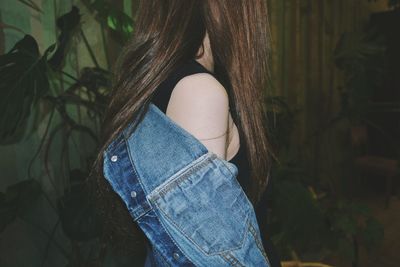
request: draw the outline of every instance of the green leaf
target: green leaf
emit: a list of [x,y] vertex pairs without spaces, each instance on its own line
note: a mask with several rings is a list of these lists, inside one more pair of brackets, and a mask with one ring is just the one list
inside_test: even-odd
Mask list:
[[277,189],[274,201],[275,201],[274,212],[278,217],[281,228],[281,232],[284,233],[284,239],[290,244],[298,250],[314,247],[320,245],[324,236],[326,236],[328,230],[325,224],[323,215],[314,199],[312,197],[309,191],[301,184],[297,182],[287,181],[283,181],[276,185]]
[[116,8],[112,3],[104,0],[82,0],[82,1],[88,9],[96,15],[96,20],[100,22],[100,24],[105,26],[112,30],[118,37],[119,40],[123,42],[127,40],[131,37],[134,30],[134,22],[132,18],[125,13]]
[[336,221],[335,227],[339,230],[340,230],[347,234],[355,234],[357,231],[357,224],[355,220],[351,217],[346,215],[347,214],[339,214],[339,216]]
[[43,13],[43,12],[40,8],[34,1],[30,0],[17,0],[20,2],[33,9],[38,12]]
[[363,239],[364,243],[367,249],[371,249],[382,241],[384,237],[384,229],[382,225],[376,219],[372,218],[368,218],[366,224],[366,226],[364,230],[361,235]]
[[9,224],[14,220],[16,216],[16,211],[15,213],[16,208],[13,202],[12,204],[6,201],[6,198],[4,193],[0,192],[0,232],[2,232],[6,227]]
[[79,10],[76,6],[72,6],[71,11],[63,15],[58,18],[56,24],[60,32],[57,39],[57,49],[49,60],[48,63],[53,69],[58,70],[62,68],[67,50],[72,39],[72,38],[79,28],[81,17]]
[[31,35],[26,35],[7,53],[0,56],[0,137],[1,139],[0,144],[9,144],[19,142],[24,134],[26,127],[28,117],[31,111],[32,106],[37,103],[38,99],[47,93],[49,89],[49,83],[46,68],[46,58],[40,56],[37,43]]
[[352,261],[356,258],[355,257],[353,242],[351,239],[347,239],[343,238],[341,239],[339,239],[338,246],[338,253],[343,256],[347,259],[351,261]]
[[371,214],[371,210],[370,209],[367,205],[359,203],[352,203],[350,207],[351,207],[351,213],[354,215],[358,215],[356,214],[367,216]]
[[31,208],[33,204],[37,200],[41,193],[41,188],[39,183],[36,180],[31,179],[20,182],[8,187],[5,193],[0,192],[0,232],[4,230],[6,226],[14,220],[18,215],[22,215]]

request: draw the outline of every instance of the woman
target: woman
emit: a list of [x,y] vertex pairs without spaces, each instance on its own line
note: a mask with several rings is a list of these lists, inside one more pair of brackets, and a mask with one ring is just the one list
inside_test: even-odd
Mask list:
[[[146,0],[140,2],[136,24],[135,34],[122,53],[115,66],[113,88],[103,124],[103,144],[95,165],[98,203],[106,219],[105,231],[107,239],[121,245],[121,239],[130,242],[128,246],[120,245],[132,253],[148,249],[146,265],[169,266],[224,266],[272,266],[270,256],[265,253],[252,206],[257,204],[267,185],[271,152],[266,133],[263,102],[268,74],[267,70],[269,43],[267,12],[264,0],[162,0]],[[165,190],[176,175],[189,166],[193,166],[201,160],[209,165],[193,168],[188,180],[200,177],[209,179],[200,193],[216,195],[220,198],[203,198],[188,190],[182,203],[182,192],[164,203],[174,213],[179,206],[187,203],[185,218],[175,217],[168,222],[169,215],[159,211],[157,200],[166,196]],[[249,226],[254,239],[249,239],[244,231],[239,241],[235,241],[235,233]],[[153,187],[152,183],[175,167],[173,172]],[[224,183],[214,187],[208,185],[220,179]],[[239,222],[247,220],[239,214],[247,214],[249,225]],[[129,159],[133,166],[126,169],[123,165]],[[193,228],[196,219],[203,222]],[[233,214],[238,209],[247,212]],[[198,229],[206,224],[209,229]],[[243,188],[237,185],[236,177]],[[172,156],[159,156],[164,153]]]

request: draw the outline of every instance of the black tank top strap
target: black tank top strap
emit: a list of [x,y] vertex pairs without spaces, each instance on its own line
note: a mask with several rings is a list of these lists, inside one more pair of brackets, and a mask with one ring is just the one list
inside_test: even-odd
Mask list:
[[171,95],[174,88],[179,81],[186,76],[197,73],[209,73],[215,77],[213,73],[207,69],[201,64],[194,59],[190,59],[182,64],[175,70],[171,73],[172,74],[160,84],[156,90],[152,98],[152,102],[161,110],[166,113],[167,106]]

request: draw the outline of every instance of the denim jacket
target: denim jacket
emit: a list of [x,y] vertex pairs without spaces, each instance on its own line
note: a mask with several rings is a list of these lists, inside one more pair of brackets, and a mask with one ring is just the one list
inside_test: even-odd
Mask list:
[[104,152],[104,175],[116,193],[121,197],[133,219],[146,235],[150,245],[145,266],[270,266],[269,260],[263,247],[254,208],[236,179],[238,171],[236,165],[218,156],[209,150],[196,138],[176,123],[150,102],[143,118],[133,132],[129,134],[132,123],[126,127],[120,135],[116,137]]

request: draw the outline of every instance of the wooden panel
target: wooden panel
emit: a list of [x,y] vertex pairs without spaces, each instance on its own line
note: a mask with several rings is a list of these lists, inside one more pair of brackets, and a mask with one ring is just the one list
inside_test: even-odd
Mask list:
[[316,131],[326,126],[332,118],[336,116],[340,110],[341,93],[340,89],[344,84],[343,73],[335,67],[333,52],[342,33],[360,29],[368,18],[370,13],[387,9],[387,1],[381,0],[369,3],[363,0],[268,0],[271,15],[270,20],[271,24],[273,51],[272,66],[274,89],[274,95],[283,96],[291,107],[302,109],[297,115],[296,129],[293,133],[293,139],[300,149],[308,158],[315,175],[325,172],[330,173],[325,168],[333,168],[334,155],[326,156],[326,151],[332,149],[338,141],[334,133],[329,133],[319,137],[315,135]]

